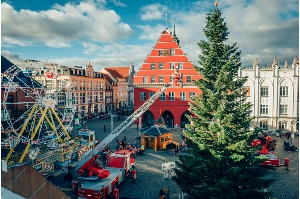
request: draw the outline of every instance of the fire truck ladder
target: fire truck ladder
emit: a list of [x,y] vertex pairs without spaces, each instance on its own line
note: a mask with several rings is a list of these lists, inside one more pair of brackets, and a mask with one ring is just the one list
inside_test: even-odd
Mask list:
[[121,124],[110,134],[94,148],[85,154],[83,158],[78,162],[76,166],[76,171],[80,168],[88,161],[93,157],[96,155],[103,149],[114,139],[124,131],[131,123],[139,118],[142,114],[148,110],[148,109],[155,101],[171,84],[172,83],[169,83],[159,90],[150,98],[140,107],[130,116]]

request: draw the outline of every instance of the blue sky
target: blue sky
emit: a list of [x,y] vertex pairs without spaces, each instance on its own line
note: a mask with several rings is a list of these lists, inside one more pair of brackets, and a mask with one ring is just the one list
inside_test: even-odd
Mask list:
[[[210,0],[172,0],[139,0],[87,0],[83,1],[49,0],[45,1],[29,0],[2,0],[1,7],[1,54],[8,59],[16,64],[25,59],[31,59],[43,61],[48,60],[62,65],[73,66],[84,66],[90,61],[96,71],[104,67],[115,66],[127,66],[131,63],[135,64],[136,70],[140,67],[153,47],[160,34],[166,27],[166,12],[168,17],[167,26],[173,32],[174,19],[176,24],[176,34],[184,51],[193,63],[197,64],[200,50],[196,42],[205,39],[202,29],[205,25],[205,16],[214,6],[214,1]],[[260,65],[271,65],[275,56],[282,66],[287,58],[290,66],[294,57],[299,55],[299,0],[220,0],[219,4],[228,27],[230,33],[228,43],[236,42],[242,53],[242,66],[251,66],[257,56]]]

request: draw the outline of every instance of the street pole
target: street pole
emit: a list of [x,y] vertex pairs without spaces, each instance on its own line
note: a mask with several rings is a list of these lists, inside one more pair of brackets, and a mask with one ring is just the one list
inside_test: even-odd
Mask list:
[[294,121],[291,121],[291,146],[293,144],[294,134],[294,128],[293,127],[295,123]]
[[111,134],[113,131],[113,115],[111,115]]
[[111,113],[111,134],[113,131],[113,125],[114,123],[113,118],[118,116],[116,115],[112,115]]

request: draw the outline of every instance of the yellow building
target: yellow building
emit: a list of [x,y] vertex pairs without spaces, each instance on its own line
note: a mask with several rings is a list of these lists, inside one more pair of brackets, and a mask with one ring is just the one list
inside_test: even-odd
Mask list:
[[95,72],[92,65],[89,62],[84,69],[80,68],[69,68],[70,72],[71,81],[75,83],[75,86],[72,92],[72,96],[73,102],[76,106],[76,113],[78,113],[78,116],[84,117],[88,116],[92,117],[93,114],[101,112],[105,112],[105,80],[103,74],[99,72]]

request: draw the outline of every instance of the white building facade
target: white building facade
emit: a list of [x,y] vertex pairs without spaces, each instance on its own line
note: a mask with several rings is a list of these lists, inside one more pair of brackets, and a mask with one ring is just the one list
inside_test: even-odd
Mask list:
[[256,59],[252,67],[240,69],[238,75],[240,77],[248,76],[248,81],[244,84],[243,89],[248,97],[247,101],[253,103],[251,116],[255,116],[254,125],[266,131],[270,131],[274,132],[278,130],[286,130],[292,132],[298,132],[299,124],[299,72],[299,63],[297,57],[295,57],[292,64],[288,66],[288,61],[286,60],[284,65],[280,66],[275,56],[272,66],[259,66],[258,60]]

